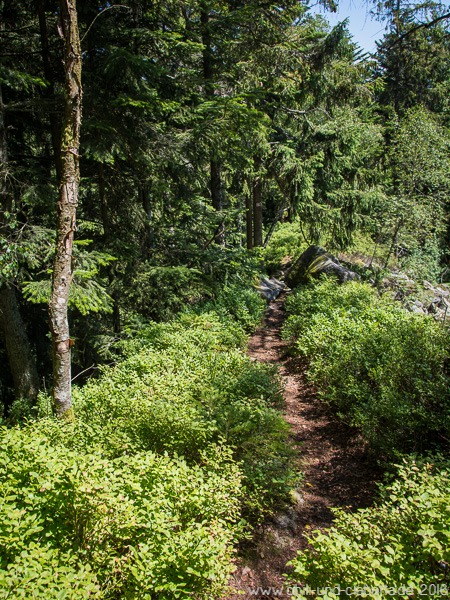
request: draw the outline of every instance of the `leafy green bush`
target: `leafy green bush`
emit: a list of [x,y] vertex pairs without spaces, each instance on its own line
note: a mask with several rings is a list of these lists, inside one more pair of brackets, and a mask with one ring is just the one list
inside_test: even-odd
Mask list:
[[258,297],[248,286],[250,281],[261,275],[261,262],[258,252],[250,254],[243,248],[226,248],[215,244],[200,252],[197,245],[182,257],[171,256],[171,260],[182,260],[181,264],[166,264],[167,258],[155,256],[152,261],[143,262],[135,266],[132,276],[124,287],[122,294],[129,312],[158,321],[167,321],[175,317],[178,313],[210,300],[219,308],[225,308],[233,316],[239,317],[239,310],[243,310],[242,316],[244,320],[250,318],[246,311],[250,311],[251,323],[243,323],[248,329],[255,325],[252,310],[257,309],[255,303]]
[[[61,425],[44,420],[20,429],[1,429],[0,481],[0,598],[78,598],[82,597],[119,598],[207,598],[224,588],[230,571],[231,545],[239,531],[240,475],[227,450],[217,448],[202,457],[202,466],[189,465],[181,459],[172,459],[149,452],[106,458],[99,444],[86,453],[68,449],[63,442],[67,432]],[[61,433],[58,443],[49,434],[58,427]]]
[[[440,584],[443,591],[450,582],[450,463],[438,461],[438,465],[408,462],[400,467],[396,479],[382,489],[381,499],[376,506],[349,514],[340,509],[334,509],[336,517],[333,527],[325,533],[317,531],[308,536],[310,547],[291,562],[294,567],[293,577],[298,583],[307,584],[314,589],[326,586],[332,589],[340,586],[342,590],[348,587],[390,588],[409,587],[414,591],[409,596],[423,594],[424,585],[434,585],[434,594],[430,592],[430,596],[443,597],[436,590]],[[333,599],[346,596],[344,592],[340,595],[331,590],[324,598]],[[386,594],[372,592],[367,598],[385,598]],[[362,593],[354,597],[364,597]]]
[[257,295],[230,286],[209,305],[210,313],[192,309],[171,322],[145,324],[136,320],[119,348],[123,359],[114,367],[104,368],[99,378],[73,390],[75,423],[62,423],[52,418],[47,396],[40,396],[38,420],[0,431],[0,598],[142,598],[166,600],[187,598],[210,599],[222,595],[232,567],[233,546],[248,525],[243,519],[258,521],[284,499],[296,480],[287,426],[276,408],[281,400],[279,380],[273,367],[251,361],[244,351],[246,337],[243,327],[252,328],[260,318],[262,305]]
[[213,299],[205,303],[199,307],[198,312],[201,313],[213,311],[225,322],[234,321],[239,325],[247,332],[251,332],[261,323],[266,307],[266,303],[261,297],[257,291],[245,286],[237,284],[232,284],[224,287],[217,293]]
[[[242,330],[229,319],[225,324],[214,312],[201,315],[186,314],[171,323],[150,325],[123,345],[123,351],[128,357],[113,368],[107,368],[99,379],[88,382],[83,388],[74,390],[74,405],[77,421],[70,436],[65,432],[65,443],[84,452],[97,442],[101,442],[107,457],[115,458],[129,452],[152,451],[185,457],[190,463],[198,462],[204,449],[214,443],[224,443],[232,448],[235,460],[242,462],[246,492],[243,502],[245,516],[258,520],[288,493],[295,476],[291,463],[292,451],[288,443],[288,427],[275,407],[281,401],[280,384],[273,367],[251,361],[238,346],[243,342]],[[59,428],[52,435],[61,435]]]
[[423,246],[413,248],[405,257],[401,259],[400,264],[402,270],[411,277],[420,280],[426,280],[436,282],[440,281],[440,276],[442,272],[443,254],[439,240],[435,237],[429,236],[426,240]]
[[367,284],[352,282],[339,287],[330,279],[302,288],[288,299],[287,308],[290,313],[284,332],[285,337],[294,337],[296,350],[310,359],[308,374],[322,396],[336,408],[340,416],[351,424],[361,428],[364,435],[374,447],[386,454],[402,451],[420,450],[436,443],[450,432],[449,376],[446,369],[449,352],[449,338],[446,329],[429,317],[410,313],[386,298],[379,298],[376,291]]
[[294,258],[298,258],[302,252],[306,249],[308,245],[302,236],[299,221],[291,223],[279,223],[276,228],[274,233],[263,253],[265,265],[269,273],[274,273],[279,269],[282,262],[286,257]]

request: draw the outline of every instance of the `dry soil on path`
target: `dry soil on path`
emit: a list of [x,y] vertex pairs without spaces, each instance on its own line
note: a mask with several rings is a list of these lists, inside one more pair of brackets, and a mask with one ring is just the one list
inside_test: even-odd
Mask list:
[[281,339],[281,329],[285,316],[283,308],[284,299],[283,295],[269,305],[264,323],[250,339],[247,351],[253,360],[279,365],[284,391],[284,417],[291,427],[291,435],[299,453],[300,467],[305,477],[294,506],[258,528],[251,546],[242,551],[242,556],[237,562],[231,583],[233,590],[224,600],[234,600],[246,598],[288,598],[286,581],[282,575],[290,570],[286,565],[307,542],[305,536],[311,530],[328,528],[333,523],[332,507],[347,507],[351,510],[367,506],[372,503],[376,489],[376,483],[381,476],[374,463],[369,459],[363,442],[356,432],[338,420],[327,405],[320,401],[312,386],[306,381],[306,362],[288,355],[288,344]]

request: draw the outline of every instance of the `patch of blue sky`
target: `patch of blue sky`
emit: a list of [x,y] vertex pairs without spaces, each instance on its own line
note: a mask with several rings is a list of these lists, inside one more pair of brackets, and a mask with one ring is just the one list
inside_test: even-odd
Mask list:
[[376,51],[376,41],[381,39],[385,32],[385,23],[376,20],[370,13],[371,6],[367,1],[359,0],[340,0],[338,4],[337,12],[333,13],[317,5],[311,7],[311,11],[317,14],[322,14],[332,27],[348,18],[348,28],[354,40],[362,50],[372,53]]

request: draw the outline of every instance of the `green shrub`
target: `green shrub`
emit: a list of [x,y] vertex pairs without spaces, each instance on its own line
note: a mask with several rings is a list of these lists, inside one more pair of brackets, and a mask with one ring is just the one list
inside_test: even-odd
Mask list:
[[[151,451],[182,456],[191,463],[198,462],[204,449],[213,443],[224,443],[232,448],[235,460],[242,462],[246,492],[243,502],[246,517],[259,520],[287,495],[296,476],[291,461],[292,451],[288,443],[288,428],[276,407],[281,399],[280,384],[274,367],[254,362],[235,344],[241,344],[242,332],[234,338],[235,325],[229,320],[225,324],[213,312],[201,315],[187,314],[168,324],[155,324],[141,330],[139,340],[134,338],[122,346],[128,357],[113,368],[107,368],[99,379],[88,382],[83,388],[74,390],[74,405],[77,421],[71,435],[65,441],[70,447],[85,451],[100,440],[107,456],[113,458],[132,452]],[[52,435],[61,435],[58,428]]]
[[[340,509],[334,509],[336,517],[333,527],[325,533],[317,531],[308,536],[310,547],[291,562],[294,567],[293,578],[300,584],[307,584],[314,589],[318,587],[340,588],[344,590],[348,587],[389,588],[409,587],[414,591],[408,597],[423,595],[424,586],[431,586],[429,596],[439,598],[445,596],[435,590],[449,590],[450,576],[450,463],[436,465],[409,462],[400,467],[396,479],[382,490],[381,500],[376,506],[349,514]],[[368,595],[354,593],[354,597],[386,598],[386,593],[372,593]],[[341,595],[328,590],[328,594],[320,597],[331,599],[348,596],[342,591]]]
[[[248,319],[247,309],[252,310],[259,297],[248,288],[249,282],[261,275],[261,261],[259,252],[250,253],[245,249],[240,247],[230,248],[214,244],[200,251],[197,245],[189,249],[184,248],[181,256],[174,246],[170,261],[181,261],[181,264],[167,264],[168,256],[154,256],[151,261],[142,262],[135,266],[132,277],[128,281],[122,292],[122,297],[129,313],[158,321],[168,321],[187,309],[213,299],[213,304],[219,307],[222,303],[230,314],[239,318],[239,313],[242,308],[244,320]],[[244,321],[243,325],[248,328],[249,324]]]
[[442,271],[443,255],[440,241],[435,237],[431,237],[427,238],[423,247],[414,247],[405,257],[400,260],[400,266],[402,270],[411,277],[417,280],[426,280],[434,282],[439,282]]
[[297,478],[288,439],[288,427],[276,408],[281,401],[280,384],[274,367],[252,362],[244,351],[246,336],[243,327],[250,329],[260,320],[262,304],[256,294],[230,286],[209,305],[210,313],[191,309],[169,323],[136,323],[128,329],[128,338],[119,345],[122,359],[116,366],[104,368],[100,376],[73,390],[75,423],[62,423],[50,417],[49,399],[41,394],[38,408],[40,419],[0,432],[0,598],[138,598],[156,600],[191,598],[210,600],[223,594],[231,570],[233,546],[248,526],[248,520],[259,521],[285,499]]
[[242,285],[235,284],[226,286],[220,290],[214,299],[201,306],[199,310],[200,313],[213,311],[226,322],[231,319],[241,326],[247,332],[251,332],[261,323],[266,307],[266,303],[261,297],[257,291]]
[[280,267],[284,259],[289,258],[293,259],[298,258],[308,245],[305,241],[302,235],[299,222],[297,221],[291,223],[287,222],[278,224],[267,246],[263,251],[263,255],[265,266],[269,273],[275,273]]
[[301,289],[288,300],[287,307],[290,315],[283,334],[294,337],[297,351],[310,359],[308,374],[324,399],[333,405],[341,417],[351,424],[360,428],[373,447],[387,454],[403,451],[422,450],[447,437],[450,430],[449,380],[446,364],[449,353],[448,331],[430,317],[409,313],[399,305],[384,298],[379,298],[376,291],[367,284],[352,282],[339,287],[329,279]]
[[[223,590],[229,575],[232,543],[239,532],[240,475],[227,450],[217,448],[202,456],[202,466],[189,465],[181,459],[173,459],[148,452],[106,459],[99,444],[87,453],[68,449],[62,442],[66,433],[60,424],[44,420],[20,429],[1,429],[0,481],[0,598],[78,598],[82,597],[121,598],[207,598]],[[63,432],[58,443],[49,434],[58,427]]]

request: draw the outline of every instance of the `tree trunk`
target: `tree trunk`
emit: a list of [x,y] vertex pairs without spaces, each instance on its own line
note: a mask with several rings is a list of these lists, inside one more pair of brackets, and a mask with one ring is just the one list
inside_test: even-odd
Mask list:
[[[36,400],[39,384],[36,366],[25,327],[19,309],[15,289],[0,283],[0,330],[3,335],[10,368],[13,379],[16,397]],[[8,153],[2,89],[0,84],[0,169],[5,169],[5,173],[0,173],[0,234],[8,235],[8,224],[4,216],[4,212],[12,210],[12,196],[9,192],[7,182],[7,175]]]
[[253,197],[253,211],[254,233],[253,243],[255,247],[259,247],[263,245],[263,230],[262,207],[262,180],[260,175],[258,172],[261,166],[261,159],[256,157],[254,163],[256,174],[252,189]]
[[[214,73],[212,43],[210,29],[210,16],[208,10],[204,9],[201,12],[201,26],[203,50],[202,54],[204,87],[206,99],[212,99],[214,96],[214,88],[213,81]],[[214,209],[220,214],[223,209],[224,191],[221,176],[221,166],[220,161],[216,159],[211,151],[210,166],[210,187],[211,203]],[[225,244],[225,238],[224,223],[220,223],[214,240],[223,245]]]
[[25,398],[33,401],[36,400],[39,389],[39,380],[35,360],[32,353],[29,341],[19,309],[15,289],[4,286],[0,290],[0,330],[2,331],[11,372],[13,378],[15,394],[15,398]]
[[264,240],[263,247],[266,248],[270,241],[273,234],[278,223],[282,217],[286,209],[286,205],[284,203],[276,213],[275,217],[272,222]]
[[396,226],[392,237],[392,241],[387,255],[385,261],[384,265],[384,269],[388,268],[389,261],[393,251],[398,242],[398,234],[403,223],[403,219],[399,219],[399,220]]
[[73,418],[71,391],[71,357],[68,318],[68,302],[71,282],[73,277],[73,260],[72,256],[73,240],[76,223],[76,211],[78,199],[79,171],[79,155],[82,89],[81,84],[81,69],[82,65],[80,41],[77,21],[76,0],[60,0],[61,23],[65,44],[64,62],[65,72],[65,111],[62,131],[61,148],[61,176],[59,182],[59,190],[57,210],[57,223],[56,250],[53,270],[52,289],[49,307],[49,314],[53,345],[53,399],[54,409],[57,415],[69,419]]
[[[39,22],[39,26],[42,58],[44,75],[49,85],[42,91],[43,96],[49,101],[55,102],[55,76],[52,66],[47,24],[45,10],[46,0],[36,0]],[[52,147],[57,179],[60,180],[61,176],[62,165],[60,147],[61,136],[57,113],[52,109],[48,112],[50,125]]]
[[249,192],[246,196],[246,239],[247,249],[253,249],[253,200],[252,196]]

